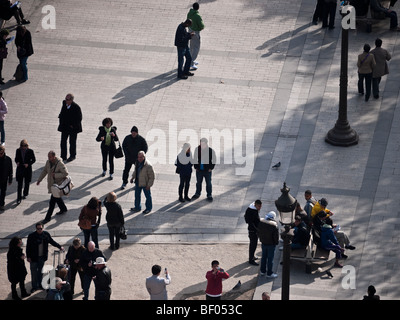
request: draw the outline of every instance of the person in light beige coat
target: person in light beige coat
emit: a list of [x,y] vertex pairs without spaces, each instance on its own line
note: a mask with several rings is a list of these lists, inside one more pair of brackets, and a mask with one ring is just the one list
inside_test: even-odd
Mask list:
[[370,53],[370,45],[365,43],[364,48],[364,52],[358,56],[357,66],[358,68],[358,78],[359,76],[358,85],[358,91],[360,95],[364,95],[364,78],[366,83],[365,85],[366,89],[365,96],[365,101],[368,101],[371,93],[372,75],[373,70],[376,64],[375,60],[374,55]]
[[[47,174],[47,181],[48,193],[52,193],[51,187],[54,184],[61,184],[65,179],[68,175],[68,171],[65,165],[61,159],[57,157],[54,151],[49,151],[48,155],[48,159],[36,183],[38,186]],[[52,194],[50,200],[49,204],[49,208],[43,223],[46,223],[50,221],[56,202],[60,210],[57,214],[62,214],[68,211],[62,197],[56,198]]]
[[379,99],[379,86],[381,79],[381,77],[389,73],[389,70],[387,62],[391,59],[391,54],[387,50],[382,48],[382,40],[378,38],[375,41],[375,49],[371,50],[371,54],[373,54],[376,62],[376,66],[373,70],[372,79],[372,92],[375,99]]
[[131,183],[135,182],[135,207],[130,209],[132,210],[130,211],[137,212],[141,211],[141,195],[142,189],[144,193],[146,198],[146,202],[145,204],[146,208],[143,212],[143,214],[149,213],[152,209],[152,200],[150,188],[153,186],[155,178],[154,170],[150,162],[146,159],[146,155],[144,151],[139,151],[137,160],[135,164],[135,168],[132,177],[130,181]]

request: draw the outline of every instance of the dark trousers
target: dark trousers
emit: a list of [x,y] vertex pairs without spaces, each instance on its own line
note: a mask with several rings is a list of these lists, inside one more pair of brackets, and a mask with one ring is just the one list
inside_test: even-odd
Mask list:
[[115,248],[114,247],[118,249],[120,244],[120,227],[108,226],[109,233],[110,247],[113,248]]
[[69,137],[70,148],[69,149],[70,153],[70,157],[76,157],[76,149],[77,133],[67,132],[62,132],[61,135],[61,141],[60,145],[61,149],[61,158],[64,160],[68,159],[67,158],[67,141]]
[[[18,185],[17,186],[17,200],[21,200],[22,198],[22,194],[23,194],[24,197],[28,196],[29,192],[30,183],[31,181],[25,177],[21,176],[23,177],[18,178],[17,181]],[[22,189],[23,189],[23,193],[22,193]]]
[[104,146],[101,148],[102,156],[102,165],[103,171],[107,171],[107,157],[108,159],[110,171],[108,172],[111,174],[115,173],[114,172],[114,160],[115,148],[110,146]]
[[211,172],[204,170],[196,170],[196,181],[197,179],[196,186],[196,195],[201,195],[202,183],[204,177],[206,183],[206,187],[207,197],[211,197],[212,195],[212,184],[211,182],[212,172]]
[[323,16],[324,0],[317,0],[317,2],[315,10],[313,16],[313,22],[318,22],[318,20],[322,21]]
[[253,261],[255,256],[255,252],[257,248],[258,241],[258,237],[256,232],[254,231],[249,231],[248,236],[250,240],[249,247],[249,261]]
[[67,211],[67,208],[62,198],[63,197],[57,198],[55,198],[52,194],[49,203],[49,208],[45,218],[45,220],[50,220],[54,210],[55,206],[55,204],[57,204],[61,212],[63,212]]
[[184,193],[185,198],[186,197],[188,197],[188,194],[190,185],[191,175],[180,175],[180,182],[178,190],[179,193],[179,197],[182,197]]
[[0,206],[4,206],[5,204],[5,199],[7,187],[7,182],[5,183],[1,183],[0,186]]
[[[192,60],[192,59],[189,47],[188,46],[186,47],[177,47],[178,55],[178,77],[183,76],[183,75],[188,73],[189,72]],[[184,63],[184,58],[186,59],[185,64]]]
[[365,90],[366,88],[365,95],[365,99],[367,102],[371,94],[372,75],[372,73],[364,74],[358,73],[358,79],[359,77],[358,84],[358,91],[360,94],[364,94],[364,78],[365,80]]
[[[323,13],[323,23],[322,27],[326,27],[333,28],[334,26],[337,4],[336,2],[334,3],[326,3],[324,4]],[[328,22],[328,16],[329,18],[329,25]]]
[[91,229],[82,229],[84,236],[84,245],[86,249],[88,245],[89,240],[90,242],[90,236],[95,245],[96,246],[94,247],[99,248],[98,241],[98,227],[96,226],[92,226]]
[[391,11],[389,14],[389,12],[385,12],[385,16],[390,18],[390,28],[393,29],[391,28],[396,28],[398,26],[398,22],[397,13],[395,11]]
[[379,97],[379,85],[381,81],[381,77],[376,77],[378,78],[372,78],[372,92],[374,97],[377,98]]
[[70,276],[69,274],[70,279],[69,280],[71,289],[71,293],[72,295],[74,294],[74,290],[76,278],[76,275],[78,272],[81,283],[81,287],[83,291],[83,278],[84,274],[83,271],[79,271],[78,268],[74,267],[75,268],[70,268]]
[[0,83],[2,80],[2,76],[3,62],[4,59],[0,59]]
[[122,177],[123,183],[126,184],[128,183],[129,173],[130,170],[133,164],[129,162],[125,161],[125,164]]

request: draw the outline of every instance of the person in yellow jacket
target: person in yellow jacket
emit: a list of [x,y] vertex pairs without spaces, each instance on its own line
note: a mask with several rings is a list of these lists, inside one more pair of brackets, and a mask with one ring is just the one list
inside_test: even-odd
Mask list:
[[311,218],[314,218],[320,211],[324,211],[329,215],[327,216],[332,216],[334,213],[328,209],[326,208],[328,204],[328,201],[325,199],[327,198],[321,198],[314,206],[311,212]]

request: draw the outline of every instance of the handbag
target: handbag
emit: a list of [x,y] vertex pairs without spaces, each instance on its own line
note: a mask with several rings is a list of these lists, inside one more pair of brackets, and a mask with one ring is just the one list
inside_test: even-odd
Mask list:
[[116,158],[122,158],[124,156],[122,148],[119,142],[119,146],[116,150],[114,155],[115,157]]
[[4,47],[6,48],[0,48],[0,59],[6,59],[8,55],[8,48]]
[[124,226],[121,226],[120,229],[119,236],[120,234],[120,239],[125,240],[127,239],[127,231]]
[[69,195],[70,192],[74,186],[72,182],[71,177],[68,175],[63,181],[60,185],[54,184],[51,186],[51,190],[53,197],[58,198],[59,198],[65,195]]

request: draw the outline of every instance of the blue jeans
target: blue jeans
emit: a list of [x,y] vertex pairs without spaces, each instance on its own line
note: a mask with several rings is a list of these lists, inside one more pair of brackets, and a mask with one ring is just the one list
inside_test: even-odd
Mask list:
[[273,272],[272,270],[274,257],[275,249],[276,245],[267,245],[261,244],[262,250],[262,254],[260,270],[261,273],[266,273],[267,271],[267,275],[271,275]]
[[39,257],[37,262],[31,262],[30,265],[31,277],[32,287],[33,289],[37,289],[41,288],[42,276],[42,270],[45,262],[44,257]]
[[141,192],[143,191],[145,195],[146,199],[145,205],[147,210],[151,211],[152,209],[152,200],[150,188],[148,191],[145,187],[139,187],[138,183],[136,183],[135,186],[135,209],[141,210]]
[[0,129],[1,139],[1,143],[4,143],[5,141],[5,134],[4,125],[4,121],[0,121]]
[[[188,46],[186,47],[177,47],[178,55],[178,77],[183,76],[183,75],[188,73],[189,72],[192,60],[192,59],[189,47]],[[186,58],[185,65],[184,62],[184,56]],[[183,71],[182,69],[183,67]]]
[[92,276],[87,274],[84,274],[83,279],[83,287],[84,295],[83,300],[88,300],[89,296],[89,291],[92,280]]
[[207,171],[203,170],[200,170],[196,171],[196,178],[197,182],[196,183],[196,195],[201,195],[202,183],[204,177],[206,183],[206,187],[207,197],[211,197],[212,195],[212,185],[211,180],[212,176],[212,172]]
[[20,64],[22,68],[23,72],[23,77],[25,81],[28,80],[28,72],[27,63],[28,57],[23,57],[18,60],[20,60]]

